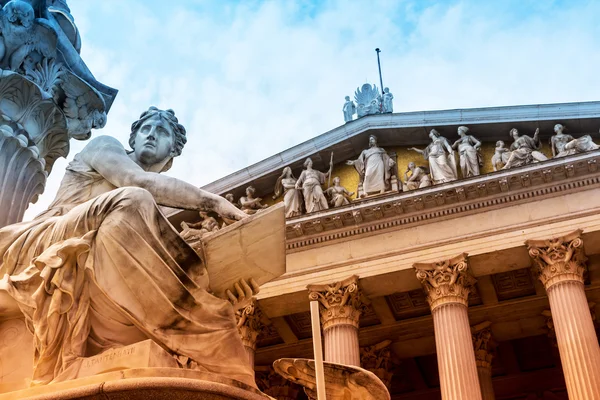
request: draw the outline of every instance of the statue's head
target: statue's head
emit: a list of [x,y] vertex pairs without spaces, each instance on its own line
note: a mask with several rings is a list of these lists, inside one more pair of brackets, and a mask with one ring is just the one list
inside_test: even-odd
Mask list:
[[513,127],[510,131],[510,136],[514,139],[516,140],[519,136],[519,134],[518,129],[514,128]]
[[554,132],[557,133],[560,131],[561,133],[564,129],[564,126],[561,124],[556,124],[554,127]]
[[129,144],[132,149],[136,159],[143,165],[151,166],[157,164],[164,163],[163,171],[168,170],[172,165],[172,158],[180,155],[187,140],[186,135],[186,130],[178,121],[173,110],[161,110],[155,107],[150,107],[148,110],[141,114],[140,118],[132,124],[130,133]]
[[249,197],[253,197],[255,193],[256,189],[252,186],[248,186],[245,191],[247,196]]
[[350,101],[350,97],[349,96],[345,96],[345,100],[348,101]]
[[385,88],[384,89],[384,93],[389,93],[389,88],[387,87]]
[[232,193],[228,193],[224,196],[230,203],[234,203],[234,195]]
[[504,148],[505,144],[502,140],[500,140],[496,142],[496,148]]
[[339,177],[335,177],[334,176],[333,181],[334,186],[339,186],[341,181]]
[[303,165],[306,168],[310,168],[308,167],[312,168],[313,164],[313,162],[311,158],[310,157],[306,159]]
[[459,126],[457,130],[459,135],[459,136],[463,137],[462,136],[466,135],[469,130],[469,128],[465,126]]
[[374,135],[370,135],[369,138],[369,147],[373,147],[377,145],[377,137]]
[[25,29],[31,28],[35,19],[35,15],[33,7],[27,2],[19,0],[10,0],[3,8],[5,13],[8,21],[13,25],[18,27],[27,28]]
[[441,136],[439,132],[435,129],[431,129],[430,134],[429,132],[429,136],[433,141]]
[[412,170],[411,171],[415,169],[416,165],[414,162],[409,162],[408,167],[408,169]]

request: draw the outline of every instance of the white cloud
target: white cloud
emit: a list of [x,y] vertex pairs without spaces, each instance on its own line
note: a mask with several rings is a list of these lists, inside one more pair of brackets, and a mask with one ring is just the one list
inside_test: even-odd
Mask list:
[[[281,1],[226,3],[188,0],[168,3],[136,0],[105,0],[101,2],[73,1],[71,7],[82,34],[84,60],[99,80],[120,90],[105,128],[95,134],[111,134],[126,144],[131,122],[150,105],[174,109],[188,131],[188,145],[169,174],[200,186],[340,125],[343,121],[341,109],[344,96],[353,94],[355,88],[366,81],[378,83],[375,47],[381,47],[384,82],[395,95],[395,111],[401,111],[596,100],[600,91],[597,69],[600,61],[600,28],[594,18],[600,13],[600,4],[571,2],[560,7],[550,2],[456,2],[424,6],[425,2],[370,1],[334,1],[317,4]],[[67,162],[57,162],[45,194],[27,212],[28,219],[44,209],[53,198]],[[70,158],[86,143],[73,143]]]

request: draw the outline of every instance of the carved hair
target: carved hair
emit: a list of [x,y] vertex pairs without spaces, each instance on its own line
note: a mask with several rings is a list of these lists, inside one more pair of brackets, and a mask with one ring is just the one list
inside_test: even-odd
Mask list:
[[465,135],[466,134],[469,132],[469,128],[466,126],[459,126],[457,130],[458,132],[463,131]]
[[291,167],[287,166],[283,169],[283,170],[281,175],[278,178],[275,185],[273,199],[275,199],[279,197],[284,191],[282,180],[286,178],[287,173],[289,172],[290,178],[296,180],[292,172]]
[[376,143],[378,139],[377,138],[374,134],[370,134],[372,135],[369,135],[369,142],[372,137],[375,141]]
[[430,134],[432,134],[437,137],[439,138],[441,135],[436,129],[432,129],[430,132]]
[[303,165],[305,168],[308,166],[309,160],[312,164],[312,160],[309,156],[305,161]]
[[513,135],[513,132],[516,132],[518,135],[518,129],[514,128],[512,128],[509,133],[509,134],[512,139]]

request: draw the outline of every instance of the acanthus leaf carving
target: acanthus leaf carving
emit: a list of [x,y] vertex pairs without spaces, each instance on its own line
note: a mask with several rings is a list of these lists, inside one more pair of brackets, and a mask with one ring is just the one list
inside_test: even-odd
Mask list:
[[491,368],[492,362],[495,355],[495,350],[496,344],[492,337],[491,326],[491,322],[487,321],[471,327],[472,337],[477,367]]

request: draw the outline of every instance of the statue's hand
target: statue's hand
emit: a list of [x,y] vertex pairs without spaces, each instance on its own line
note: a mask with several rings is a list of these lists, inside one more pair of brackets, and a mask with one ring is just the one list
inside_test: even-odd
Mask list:
[[230,204],[228,200],[222,199],[226,201],[221,202],[215,211],[223,218],[223,220],[230,223],[230,221],[237,221],[242,219],[248,217],[248,214],[244,213],[244,212],[237,208],[231,203]]
[[234,284],[234,292],[227,290],[226,294],[229,300],[233,306],[235,311],[239,310],[247,306],[251,300],[254,295],[258,294],[260,290],[259,286],[253,278],[251,278],[247,281],[241,278],[239,282]]
[[352,160],[347,160],[346,163],[346,165],[350,165],[350,166],[354,165],[354,161]]

